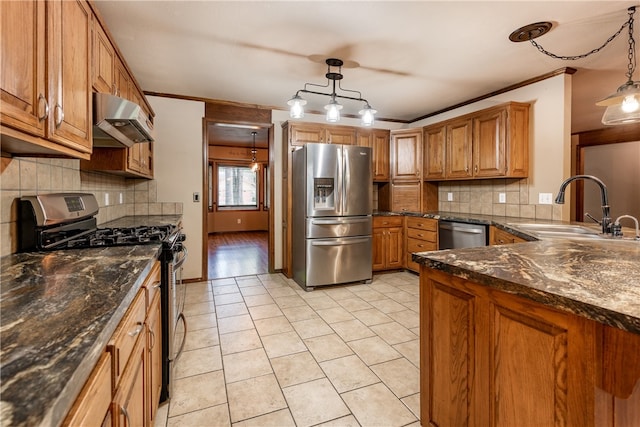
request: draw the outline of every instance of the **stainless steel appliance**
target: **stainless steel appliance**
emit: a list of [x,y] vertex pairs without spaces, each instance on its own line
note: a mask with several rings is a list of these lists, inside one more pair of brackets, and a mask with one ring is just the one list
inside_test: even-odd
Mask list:
[[133,102],[107,93],[94,93],[94,112],[93,147],[130,147],[135,143],[155,141],[152,136],[153,125],[142,108]]
[[292,258],[293,278],[304,290],[310,290],[317,286],[372,280],[372,192],[371,149],[367,147],[331,144],[309,144],[292,153]]
[[170,397],[172,380],[172,368],[184,345],[187,327],[183,313],[185,289],[180,277],[181,267],[186,259],[187,251],[182,243],[186,237],[178,226],[172,224],[160,225],[141,225],[122,227],[97,228],[96,215],[99,209],[95,195],[88,193],[55,193],[22,197],[19,204],[20,208],[18,227],[18,248],[20,252],[35,251],[51,251],[56,250],[161,243],[161,305],[163,378],[160,400],[164,401]]
[[439,233],[438,237],[439,245],[439,249],[453,249],[484,246],[487,246],[487,226],[485,225],[460,222],[453,221],[439,220]]

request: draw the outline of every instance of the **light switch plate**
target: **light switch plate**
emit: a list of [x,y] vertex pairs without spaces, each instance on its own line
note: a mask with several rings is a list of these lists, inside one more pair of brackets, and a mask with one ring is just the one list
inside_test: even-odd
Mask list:
[[506,193],[499,193],[499,203],[506,203]]
[[448,192],[447,195],[447,201],[453,201],[453,194],[452,192]]
[[539,204],[552,204],[552,193],[539,193]]
[[193,195],[193,202],[200,202],[200,196],[199,192],[194,192]]

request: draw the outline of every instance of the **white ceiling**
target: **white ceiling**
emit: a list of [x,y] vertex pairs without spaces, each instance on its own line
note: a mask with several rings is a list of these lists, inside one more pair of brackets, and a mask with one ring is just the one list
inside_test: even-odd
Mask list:
[[[378,117],[409,122],[423,116],[564,67],[579,69],[573,76],[572,132],[601,128],[603,108],[593,105],[626,81],[628,39],[626,30],[604,50],[587,58],[574,61],[562,61],[542,55],[529,42],[515,43],[508,40],[509,34],[518,27],[534,22],[551,21],[555,25],[550,32],[535,41],[559,56],[585,53],[604,43],[628,18],[627,8],[639,4],[635,1],[331,1],[96,1],[96,5],[137,80],[145,91],[230,101],[287,109],[286,101],[306,83],[326,84],[324,58],[334,57],[359,64],[356,68],[343,67],[343,87],[360,91],[378,112]],[[321,110],[328,98],[308,94],[308,110]],[[344,114],[356,114],[362,103],[342,101]]]

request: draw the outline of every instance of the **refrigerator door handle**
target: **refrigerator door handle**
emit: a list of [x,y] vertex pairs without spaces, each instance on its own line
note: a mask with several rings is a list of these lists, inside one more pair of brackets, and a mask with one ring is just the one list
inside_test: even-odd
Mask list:
[[352,238],[340,240],[328,240],[312,241],[311,244],[313,246],[338,246],[358,244],[366,243],[370,241],[370,237],[363,238]]
[[315,218],[311,220],[313,225],[327,225],[350,224],[368,222],[372,221],[370,216],[359,218],[345,218],[319,219]]

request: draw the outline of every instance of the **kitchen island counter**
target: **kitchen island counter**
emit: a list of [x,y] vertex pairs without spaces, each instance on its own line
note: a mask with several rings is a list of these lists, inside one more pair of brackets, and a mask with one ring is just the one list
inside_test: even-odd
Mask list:
[[[161,252],[161,242],[152,244],[85,249],[74,249],[14,254],[0,258],[0,299],[1,381],[0,426],[60,426],[118,325]],[[181,220],[180,216],[151,216],[125,217],[100,226],[123,226],[176,224]]]

